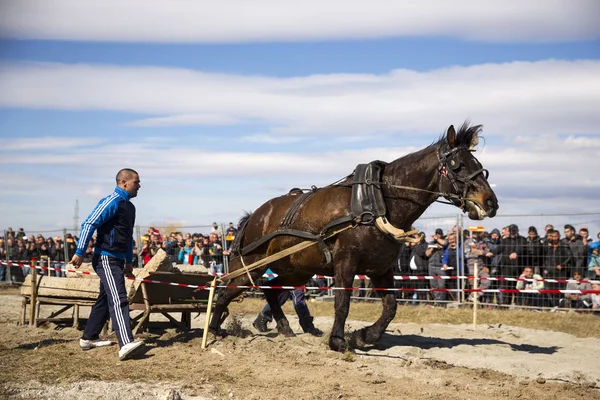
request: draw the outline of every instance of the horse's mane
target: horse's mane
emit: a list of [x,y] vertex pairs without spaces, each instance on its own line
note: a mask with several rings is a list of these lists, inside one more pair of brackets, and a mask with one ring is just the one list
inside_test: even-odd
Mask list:
[[241,228],[246,224],[253,213],[253,212],[245,210],[242,216],[239,220],[238,225],[239,228]]
[[[478,135],[482,132],[483,125],[471,125],[469,120],[466,120],[459,129],[456,135],[456,145],[459,146],[469,147],[472,141],[474,135]],[[447,141],[447,134],[443,133],[436,142],[432,143],[429,147],[439,146],[441,144]],[[483,137],[479,136],[480,140]]]

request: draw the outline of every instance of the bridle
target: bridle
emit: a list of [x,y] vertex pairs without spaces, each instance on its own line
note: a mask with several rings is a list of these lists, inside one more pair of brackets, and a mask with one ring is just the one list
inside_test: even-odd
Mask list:
[[442,183],[442,179],[438,179],[439,196],[446,198],[449,202],[444,202],[436,199],[435,201],[447,204],[452,204],[460,208],[463,212],[467,212],[466,197],[470,189],[475,188],[475,179],[479,174],[483,174],[486,181],[489,176],[489,171],[486,169],[475,159],[480,167],[466,177],[461,177],[458,173],[462,165],[458,157],[459,151],[472,151],[463,146],[458,146],[444,152],[441,146],[438,155],[439,164],[438,173],[439,175],[447,178],[450,182],[456,193],[461,192],[459,188],[458,181],[463,185],[461,195],[450,193],[446,193],[441,190]]

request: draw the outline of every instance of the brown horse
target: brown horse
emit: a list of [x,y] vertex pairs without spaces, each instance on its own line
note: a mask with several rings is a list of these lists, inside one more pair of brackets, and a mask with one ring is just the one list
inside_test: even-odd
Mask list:
[[[385,204],[387,221],[395,228],[407,230],[438,197],[444,197],[468,214],[471,219],[482,219],[495,216],[498,206],[497,198],[487,182],[487,172],[473,155],[473,149],[477,144],[481,126],[470,126],[466,121],[457,134],[451,125],[444,136],[426,148],[398,159],[384,166],[379,185]],[[354,219],[351,228],[322,241],[320,246],[312,246],[267,265],[279,276],[270,283],[274,285],[303,285],[315,274],[335,276],[335,287],[351,288],[355,274],[368,275],[374,288],[394,288],[394,282],[392,265],[398,256],[401,244],[379,229],[372,222]],[[352,175],[343,182],[317,189],[299,206],[292,219],[287,221],[287,228],[319,235],[330,222],[351,215]],[[354,348],[377,342],[395,315],[397,306],[394,291],[381,291],[383,311],[379,319],[372,325],[354,332],[349,344],[344,338],[344,326],[349,310],[351,290],[335,290],[335,318],[329,339],[330,349],[343,352],[350,346]],[[281,229],[282,221],[290,208],[294,207],[299,195],[291,193],[267,201],[246,219],[239,240],[240,248],[245,248],[260,239]],[[233,257],[230,263],[230,273],[300,243],[304,238],[285,234],[273,237],[241,256]],[[244,289],[223,289],[219,291],[210,326],[211,333],[219,334],[223,314],[232,300],[242,293]],[[280,290],[273,289],[264,291],[280,333],[290,337],[294,335],[277,300]],[[264,274],[266,265],[235,277],[227,283],[231,286],[248,285]],[[328,249],[332,259],[325,257]]]

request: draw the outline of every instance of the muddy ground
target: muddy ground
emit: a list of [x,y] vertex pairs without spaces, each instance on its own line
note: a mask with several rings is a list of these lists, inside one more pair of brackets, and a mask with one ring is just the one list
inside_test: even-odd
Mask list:
[[[499,324],[482,324],[474,331],[471,325],[392,323],[378,345],[351,353],[341,354],[328,350],[327,337],[315,337],[302,333],[295,316],[290,317],[291,326],[298,335],[294,338],[279,337],[274,331],[259,335],[251,326],[252,314],[237,314],[246,338],[231,336],[212,344],[205,350],[201,349],[202,317],[194,319],[192,332],[184,333],[159,327],[143,335],[149,348],[142,359],[118,362],[116,346],[83,352],[78,347],[79,330],[69,327],[51,324],[37,328],[17,325],[22,299],[17,293],[0,293],[0,398],[35,399],[312,399],[473,399],[540,398],[549,399],[600,398],[600,341],[597,337],[579,338],[565,333],[527,329]],[[327,332],[331,328],[332,317],[316,317],[316,326]],[[360,321],[347,321],[347,332],[368,324]],[[598,329],[598,324],[591,320],[590,329]],[[257,312],[262,304],[259,300],[255,300]]]

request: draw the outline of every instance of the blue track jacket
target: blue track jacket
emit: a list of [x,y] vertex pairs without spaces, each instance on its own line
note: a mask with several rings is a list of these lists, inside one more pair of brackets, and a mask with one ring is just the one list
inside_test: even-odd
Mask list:
[[114,257],[120,259],[124,259],[127,264],[131,264],[133,259],[133,229],[135,221],[135,206],[130,201],[130,195],[120,187],[116,187],[114,191],[108,196],[102,199],[83,223],[76,254],[82,258],[85,254],[90,240],[95,230],[97,230],[96,244],[94,252],[95,255],[104,255]]

